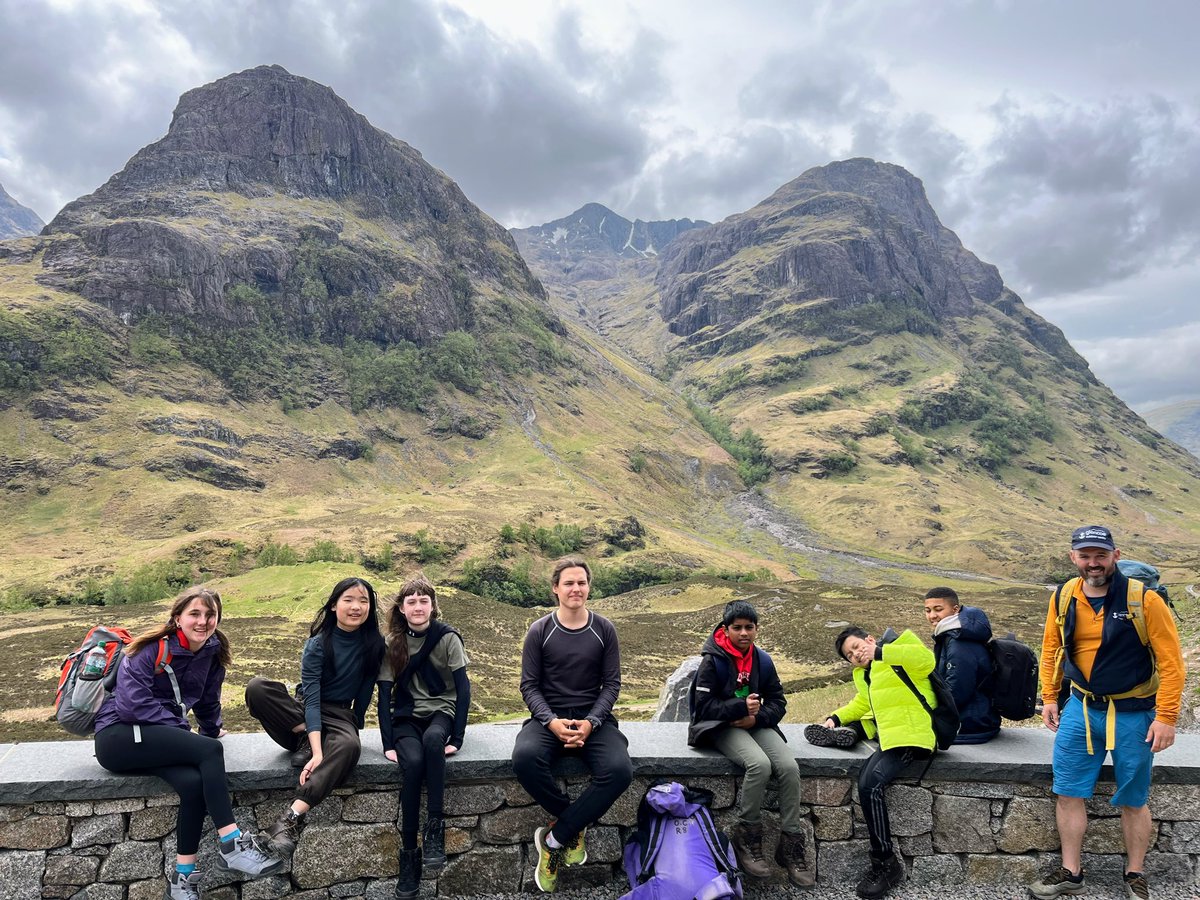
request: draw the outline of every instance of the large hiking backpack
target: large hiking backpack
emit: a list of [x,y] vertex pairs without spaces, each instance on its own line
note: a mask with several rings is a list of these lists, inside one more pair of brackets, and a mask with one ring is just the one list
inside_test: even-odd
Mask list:
[[741,880],[728,838],[716,829],[709,808],[713,794],[705,789],[688,788],[676,782],[652,784],[639,806],[637,829],[626,843],[622,862],[632,888],[620,900],[729,900],[743,897]]
[[993,709],[1003,717],[1012,720],[1026,719],[1035,716],[1038,698],[1038,658],[1031,648],[1018,640],[1013,632],[1009,632],[1006,637],[993,639],[987,645],[993,666],[993,671],[987,682]]
[[[114,688],[122,649],[133,640],[127,629],[95,626],[87,634],[79,647],[66,658],[62,665],[55,701],[56,719],[67,732],[85,737],[93,732],[97,714],[104,701]],[[171,656],[166,637],[159,639],[155,668],[156,673],[166,672],[169,676],[178,702],[180,694],[174,673],[170,666]]]
[[1126,578],[1136,580],[1142,583],[1146,589],[1155,591],[1164,601],[1178,620],[1179,615],[1174,603],[1170,598],[1167,586],[1161,583],[1159,570],[1150,564],[1135,560],[1120,559],[1117,563],[1117,567]]
[[914,695],[931,718],[937,749],[943,751],[950,748],[957,737],[961,724],[959,712],[948,684],[936,671],[930,672],[929,677],[937,705],[932,708],[902,666],[893,665],[892,668],[898,677]]

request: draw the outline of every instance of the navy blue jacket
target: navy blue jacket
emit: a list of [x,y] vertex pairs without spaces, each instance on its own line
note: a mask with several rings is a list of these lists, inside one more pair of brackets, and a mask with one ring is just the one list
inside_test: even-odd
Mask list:
[[993,710],[987,682],[992,673],[992,661],[987,645],[993,633],[987,615],[979,608],[963,605],[959,613],[960,627],[946,631],[934,638],[935,670],[949,685],[960,714],[961,726],[955,744],[976,744],[991,740],[1000,730],[1001,716]]

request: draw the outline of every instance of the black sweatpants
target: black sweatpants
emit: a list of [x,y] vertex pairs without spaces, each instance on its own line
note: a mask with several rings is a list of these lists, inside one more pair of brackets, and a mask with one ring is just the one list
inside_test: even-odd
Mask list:
[[422,785],[427,791],[429,818],[442,818],[445,786],[445,748],[454,723],[452,717],[443,712],[436,712],[430,717],[412,717],[394,722],[394,747],[403,776],[400,794],[401,808],[401,832],[404,849],[416,849],[419,826]]
[[[529,719],[516,738],[513,755],[513,767],[520,785],[557,821],[553,828],[554,837],[562,844],[570,844],[581,831],[595,822],[606,812],[631,783],[633,774],[626,738],[611,718],[593,732],[583,747],[568,749],[550,730],[535,719]],[[551,769],[553,762],[566,755],[574,755],[582,759],[593,775],[589,785],[574,802],[559,788]]]
[[[359,760],[361,746],[354,712],[337,704],[322,703],[320,707],[322,763],[310,773],[306,784],[299,785],[294,797],[314,807],[347,779]],[[289,694],[285,685],[255,676],[247,685],[245,697],[248,710],[263,726],[267,734],[281,747],[292,752],[308,741],[307,733],[293,730],[305,724],[304,706]]]
[[859,797],[869,836],[871,857],[878,861],[885,861],[894,854],[885,797],[885,790],[907,766],[917,759],[927,759],[931,752],[923,748],[909,747],[896,747],[886,750],[878,749],[866,762],[860,771],[858,781]]
[[209,813],[218,829],[235,822],[227,784],[222,745],[220,741],[178,727],[165,725],[140,725],[141,741],[135,741],[134,725],[117,723],[104,728],[95,734],[95,754],[100,765],[110,771],[120,773],[147,773],[162,778],[178,793],[180,800],[176,824],[177,852],[180,856],[197,854],[205,815]]

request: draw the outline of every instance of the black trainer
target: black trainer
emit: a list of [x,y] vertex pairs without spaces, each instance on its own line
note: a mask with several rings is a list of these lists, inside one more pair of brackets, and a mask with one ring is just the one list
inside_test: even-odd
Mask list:
[[859,740],[857,732],[852,728],[843,726],[831,728],[821,724],[811,724],[804,729],[804,737],[812,745],[822,747],[834,747],[842,749],[848,749],[854,746]]
[[866,900],[875,900],[883,897],[905,880],[906,875],[903,863],[899,858],[894,855],[882,861],[872,859],[870,871],[857,883],[857,896]]

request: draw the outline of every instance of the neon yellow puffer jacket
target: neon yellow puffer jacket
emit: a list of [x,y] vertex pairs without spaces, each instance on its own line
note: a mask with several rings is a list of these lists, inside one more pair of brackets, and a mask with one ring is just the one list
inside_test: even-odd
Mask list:
[[905,746],[934,749],[935,741],[931,720],[915,696],[893,671],[892,666],[902,666],[931,707],[937,704],[928,677],[935,667],[935,656],[912,630],[905,630],[897,639],[882,645],[882,660],[875,660],[867,669],[856,667],[852,675],[858,692],[852,701],[835,712],[834,716],[843,724],[861,720],[871,734],[869,722],[873,718],[881,750]]

